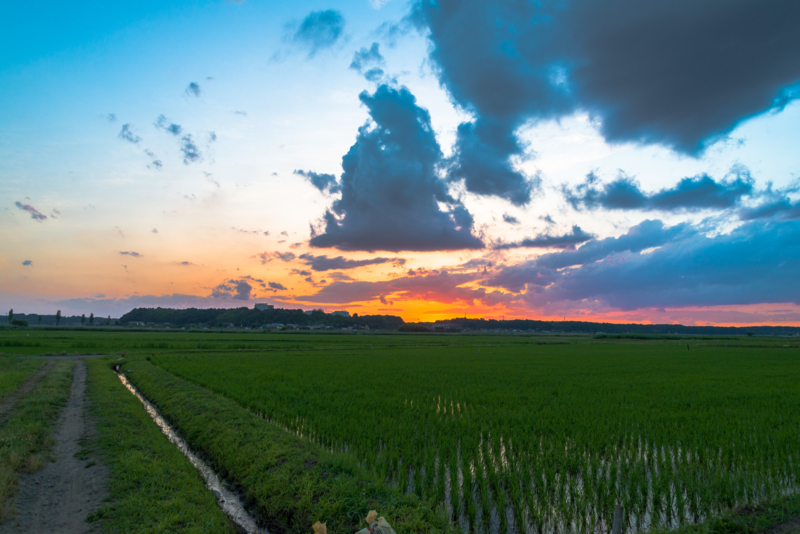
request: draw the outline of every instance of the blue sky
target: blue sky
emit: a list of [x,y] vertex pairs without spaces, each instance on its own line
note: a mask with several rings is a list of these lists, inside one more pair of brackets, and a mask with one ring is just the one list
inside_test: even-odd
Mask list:
[[[800,257],[793,238],[798,219],[800,53],[795,29],[799,14],[793,3],[716,2],[649,7],[627,1],[518,3],[465,1],[245,2],[224,1],[118,4],[33,2],[0,7],[0,100],[0,220],[0,299],[19,312],[120,314],[135,306],[239,306],[265,300],[287,307],[349,308],[425,320],[461,315],[729,324],[759,323],[800,324],[800,287],[791,275]],[[603,248],[621,237],[658,228],[670,238],[642,248]],[[587,250],[581,263],[565,264],[567,257]],[[333,258],[340,269],[315,269]]]

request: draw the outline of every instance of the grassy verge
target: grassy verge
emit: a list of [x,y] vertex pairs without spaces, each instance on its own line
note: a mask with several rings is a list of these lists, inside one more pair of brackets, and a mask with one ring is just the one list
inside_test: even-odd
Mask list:
[[774,500],[754,506],[746,506],[735,510],[716,518],[712,518],[697,525],[692,525],[669,531],[657,531],[652,534],[752,534],[766,531],[793,518],[800,516],[800,495],[794,495],[789,497]]
[[88,361],[88,392],[92,401],[91,410],[95,417],[96,437],[95,446],[110,472],[108,486],[111,498],[89,520],[100,521],[104,532],[127,532],[150,533],[170,532],[181,533],[232,533],[236,530],[217,505],[214,497],[206,488],[202,479],[190,462],[169,441],[151,419],[138,400],[125,389],[105,359]]
[[175,376],[143,359],[131,358],[122,368],[133,370],[129,377],[145,396],[154,402],[194,449],[202,453],[221,476],[238,486],[247,504],[272,533],[309,531],[311,524],[318,520],[327,523],[329,532],[356,531],[365,526],[362,519],[370,509],[375,509],[389,521],[397,532],[435,533],[448,531],[450,527],[442,515],[434,512],[429,504],[413,496],[404,495],[365,474],[348,458],[323,451],[318,447],[269,423],[231,400],[214,394],[206,389]]
[[40,359],[25,359],[16,357],[0,356],[0,401],[9,394],[16,390],[26,379],[46,364],[46,360]]
[[0,522],[4,521],[14,514],[14,501],[18,486],[18,474],[23,473],[30,473],[42,468],[52,440],[52,427],[61,407],[65,404],[69,397],[74,361],[62,361],[56,363],[47,375],[26,395],[15,406],[5,422],[0,425]]

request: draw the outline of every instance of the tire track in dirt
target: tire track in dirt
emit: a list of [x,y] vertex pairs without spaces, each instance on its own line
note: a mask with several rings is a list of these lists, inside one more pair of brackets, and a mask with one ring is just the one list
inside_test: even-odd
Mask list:
[[15,406],[17,402],[33,389],[33,388],[52,368],[55,362],[51,360],[39,370],[34,373],[20,386],[0,403],[0,423],[5,421],[7,413]]
[[41,471],[22,478],[16,504],[17,516],[0,527],[0,534],[22,533],[39,534],[51,533],[70,534],[81,534],[98,530],[85,521],[88,515],[98,509],[107,494],[106,484],[108,470],[94,455],[77,457],[77,453],[82,450],[81,439],[92,439],[93,425],[88,413],[88,401],[85,394],[87,371],[85,362],[78,360],[75,367],[69,401],[59,417],[54,434],[56,444],[53,450],[55,461],[50,463]]

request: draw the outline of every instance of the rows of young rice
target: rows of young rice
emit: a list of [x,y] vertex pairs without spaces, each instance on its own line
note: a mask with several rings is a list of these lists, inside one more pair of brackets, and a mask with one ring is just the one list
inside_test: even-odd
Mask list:
[[155,357],[154,362],[179,375],[232,398],[278,424],[332,450],[354,455],[362,465],[393,484],[430,500],[464,528],[475,532],[597,532],[607,530],[616,504],[624,505],[627,531],[679,526],[699,521],[732,507],[798,491],[800,434],[800,363],[794,350],[698,348],[687,353],[674,346],[631,345],[488,347],[462,347],[346,355],[301,354],[289,356]]

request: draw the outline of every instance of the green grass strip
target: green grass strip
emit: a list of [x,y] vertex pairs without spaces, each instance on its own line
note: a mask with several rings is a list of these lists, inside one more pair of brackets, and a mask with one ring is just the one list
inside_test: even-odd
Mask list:
[[160,430],[143,408],[139,400],[126,390],[110,367],[109,360],[88,360],[88,392],[92,402],[91,411],[95,418],[96,435],[95,446],[110,472],[108,485],[110,500],[89,517],[90,521],[100,521],[103,532],[171,533],[234,533],[235,529],[217,504],[215,499],[194,467]]
[[12,393],[34,373],[46,364],[46,360],[40,359],[32,359],[4,356],[0,356],[0,401],[9,394]]
[[[363,519],[370,509],[376,509],[400,533],[433,533],[450,531],[450,526],[442,515],[433,511],[431,506],[412,495],[404,495],[362,472],[349,457],[333,454],[264,420],[230,399],[217,395],[202,387],[177,377],[143,359],[133,358],[122,366],[133,371],[128,378],[162,413],[194,449],[204,455],[218,474],[239,488],[246,504],[273,534],[284,532],[310,532],[311,525],[317,520],[327,523],[329,532],[353,532],[365,526]],[[364,432],[369,432],[368,422],[365,418]]]
[[14,514],[14,502],[18,487],[18,478],[21,473],[35,472],[44,466],[44,461],[48,456],[48,448],[52,443],[52,428],[60,410],[65,404],[69,397],[74,361],[59,361],[50,371],[34,388],[19,401],[0,426],[0,522],[5,521]]

